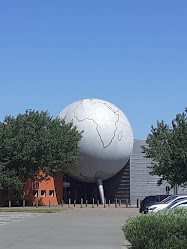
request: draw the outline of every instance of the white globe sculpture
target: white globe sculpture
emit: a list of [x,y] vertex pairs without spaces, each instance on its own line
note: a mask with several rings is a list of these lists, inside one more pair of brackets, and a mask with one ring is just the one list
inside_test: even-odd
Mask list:
[[79,143],[79,146],[82,154],[78,164],[70,167],[68,174],[72,177],[80,181],[87,182],[95,182],[99,179],[104,180],[111,178],[121,170],[126,164],[131,154],[133,147],[133,135],[131,126],[128,120],[121,110],[109,102],[97,99],[87,99],[78,101],[71,104],[60,113],[59,118],[63,119],[67,122],[73,121],[73,124],[76,125],[79,131],[83,131],[83,137]]

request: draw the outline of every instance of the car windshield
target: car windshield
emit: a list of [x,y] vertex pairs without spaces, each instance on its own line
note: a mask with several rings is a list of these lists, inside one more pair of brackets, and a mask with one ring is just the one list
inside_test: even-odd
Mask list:
[[144,203],[154,202],[156,198],[155,196],[148,196],[142,201],[142,205]]
[[169,196],[161,201],[154,203],[156,202],[153,202],[145,204],[145,208],[148,208],[153,205],[163,205],[163,203],[166,204],[171,203],[169,201],[171,200],[172,201],[178,196],[176,195],[171,195],[173,196]]
[[167,210],[171,208],[176,204],[181,202],[181,201],[186,199],[187,201],[187,198],[183,198],[179,199],[175,201],[174,201],[163,210]]
[[174,196],[168,196],[168,197],[162,200],[162,202],[166,203],[167,201],[173,197]]
[[187,199],[187,195],[184,196],[176,196],[172,199],[168,200],[166,203],[168,204],[173,203],[173,200],[174,202],[176,198],[177,200],[180,199],[178,200]]
[[171,198],[164,202],[167,204],[171,203],[171,202],[177,198],[177,196],[172,196]]

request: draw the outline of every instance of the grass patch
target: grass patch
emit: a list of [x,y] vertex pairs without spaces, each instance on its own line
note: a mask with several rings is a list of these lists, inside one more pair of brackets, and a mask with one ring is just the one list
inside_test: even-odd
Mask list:
[[42,207],[35,208],[37,207],[18,207],[14,208],[0,208],[0,212],[19,212],[36,213],[55,213],[62,212],[66,210],[67,210],[67,208],[61,207],[62,208],[58,207],[52,207],[48,208]]

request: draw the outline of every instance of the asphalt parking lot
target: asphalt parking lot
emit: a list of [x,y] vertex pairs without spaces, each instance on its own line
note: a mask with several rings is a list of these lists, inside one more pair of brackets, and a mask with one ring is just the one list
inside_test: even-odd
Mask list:
[[74,208],[60,213],[48,214],[24,213],[14,213],[0,212],[0,248],[22,249],[61,249],[121,249],[124,239],[124,235],[121,228],[127,219],[138,214],[138,209],[136,208],[94,208]]

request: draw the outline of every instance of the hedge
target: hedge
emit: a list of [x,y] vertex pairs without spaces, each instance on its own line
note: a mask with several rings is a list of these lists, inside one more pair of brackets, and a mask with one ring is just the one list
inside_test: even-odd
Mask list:
[[154,214],[146,215],[140,215],[133,218],[127,220],[125,226],[124,224],[123,230],[127,239],[131,244],[133,249],[187,249],[187,210],[183,209],[176,209],[176,210],[164,212],[159,212]]

